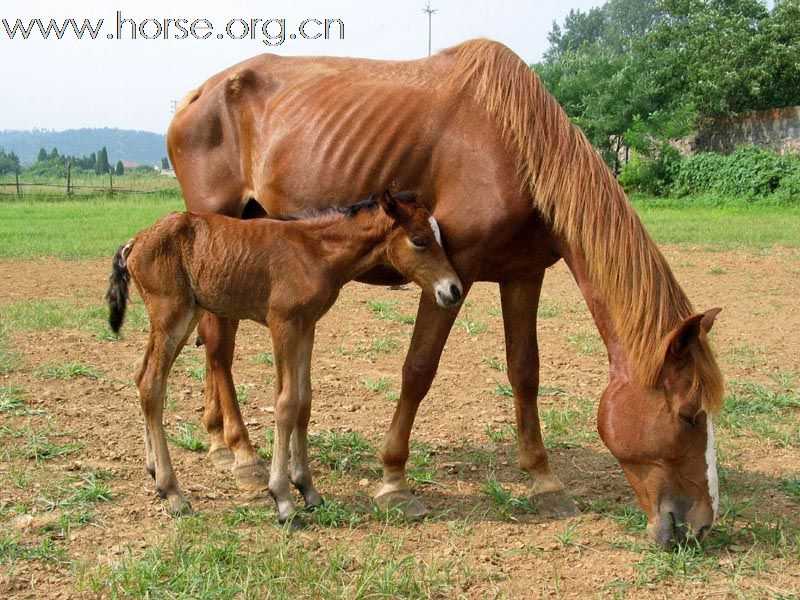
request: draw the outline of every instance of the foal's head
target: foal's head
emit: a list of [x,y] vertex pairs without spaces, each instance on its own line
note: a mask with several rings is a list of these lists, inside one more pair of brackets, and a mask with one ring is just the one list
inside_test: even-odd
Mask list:
[[428,210],[416,200],[416,196],[410,192],[402,192],[393,196],[388,190],[379,197],[378,202],[382,209],[394,222],[386,240],[386,253],[390,265],[399,272],[422,287],[423,291],[431,296],[441,307],[452,307],[459,303],[463,294],[462,286],[443,248],[438,224]]

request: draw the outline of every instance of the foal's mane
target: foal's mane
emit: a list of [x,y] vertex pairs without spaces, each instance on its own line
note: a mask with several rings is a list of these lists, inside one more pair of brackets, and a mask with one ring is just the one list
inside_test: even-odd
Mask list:
[[[663,337],[693,312],[693,307],[674,277],[666,261],[643,226],[618,183],[585,136],[571,121],[529,66],[504,45],[488,40],[473,40],[443,51],[455,61],[450,75],[452,84],[473,93],[476,104],[494,118],[511,152],[518,156],[518,167],[523,186],[531,195],[534,205],[572,250],[584,255],[591,281],[602,290],[617,334],[627,350],[629,361],[639,382],[654,388],[663,365]],[[694,368],[692,387],[701,395],[703,408],[713,412],[721,407],[723,386],[722,377],[705,335],[701,334],[700,343],[693,345],[691,360]]]

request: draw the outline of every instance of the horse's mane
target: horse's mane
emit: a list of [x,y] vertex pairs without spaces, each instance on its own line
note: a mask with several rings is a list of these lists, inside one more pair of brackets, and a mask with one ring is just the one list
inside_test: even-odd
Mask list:
[[[528,66],[506,46],[489,40],[473,40],[444,51],[455,60],[450,77],[455,87],[472,91],[476,104],[494,118],[509,148],[519,159],[519,172],[523,187],[530,193],[534,204],[556,233],[564,238],[571,250],[584,256],[591,281],[603,291],[609,313],[638,381],[654,388],[663,365],[662,339],[668,332],[693,313],[691,304],[675,279],[666,261],[643,226],[618,183],[585,136],[570,120],[558,103]],[[703,408],[713,412],[720,409],[724,382],[704,333],[700,335],[700,343],[694,345],[691,356],[694,367],[693,387],[702,395]]]

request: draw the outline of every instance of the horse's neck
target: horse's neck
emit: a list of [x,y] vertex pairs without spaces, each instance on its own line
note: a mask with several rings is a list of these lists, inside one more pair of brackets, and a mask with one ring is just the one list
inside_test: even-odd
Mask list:
[[389,227],[388,218],[374,210],[365,209],[352,216],[338,216],[301,225],[302,229],[306,234],[309,243],[319,254],[320,258],[327,266],[335,280],[341,285],[357,277],[382,261],[385,248],[384,242],[387,236]]
[[628,352],[617,333],[609,310],[605,293],[592,282],[588,275],[589,270],[584,256],[580,251],[570,250],[562,250],[562,255],[578,285],[605,345],[607,350],[612,380],[632,380],[632,370]]

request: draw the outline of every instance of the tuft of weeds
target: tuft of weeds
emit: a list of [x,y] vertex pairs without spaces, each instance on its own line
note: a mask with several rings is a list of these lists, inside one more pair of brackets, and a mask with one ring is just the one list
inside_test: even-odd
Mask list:
[[186,367],[186,373],[193,379],[200,381],[205,381],[206,375],[206,370],[205,366],[197,366],[191,365]]
[[567,334],[565,337],[567,341],[577,349],[579,353],[586,355],[598,355],[603,353],[603,345],[598,335],[591,333],[580,331],[581,332]]
[[495,396],[506,397],[513,397],[513,392],[512,388],[510,384],[501,384],[497,383],[493,389],[493,393]]
[[507,490],[492,476],[485,481],[482,490],[483,494],[491,500],[497,511],[499,517],[503,520],[511,520],[513,512],[535,512],[535,508],[531,504],[529,499],[525,496],[517,497],[513,496],[511,492]]
[[390,388],[390,381],[387,377],[382,377],[376,380],[372,380],[364,379],[363,382],[366,389],[373,392],[386,391]]
[[60,444],[53,442],[45,431],[36,431],[27,426],[18,430],[8,426],[4,426],[0,428],[0,437],[8,436],[21,439],[23,443],[16,450],[16,454],[22,458],[33,459],[38,463],[56,458],[83,448],[83,443],[74,443]]
[[8,373],[16,369],[19,365],[19,355],[10,350],[10,341],[2,323],[0,323],[0,374]]
[[199,428],[195,424],[183,422],[178,424],[176,435],[167,435],[167,439],[174,444],[189,451],[195,452],[199,452],[206,449],[206,445],[203,440],[199,437]]
[[493,369],[502,372],[506,372],[506,368],[505,364],[501,361],[497,360],[493,358],[484,356],[483,359],[484,363],[491,367]]
[[411,441],[410,446],[409,466],[406,475],[409,480],[419,484],[436,484],[436,470],[431,463],[433,455],[433,448],[429,445],[422,442]]
[[70,379],[78,377],[99,378],[98,374],[88,366],[78,362],[65,363],[48,365],[43,365],[40,370],[41,375],[46,378],[65,379]]
[[33,414],[43,414],[45,411],[30,409],[26,406],[23,397],[24,389],[20,387],[11,385],[0,386],[0,412],[8,413],[14,416],[19,416]]
[[328,528],[353,527],[359,524],[363,521],[362,515],[352,510],[345,505],[334,499],[326,499],[322,505],[316,507],[313,512],[313,518],[317,525]]
[[270,460],[272,456],[272,452],[274,444],[275,436],[274,427],[268,427],[264,432],[263,436],[264,444],[258,449],[258,453],[262,458],[266,460]]
[[484,322],[474,320],[468,317],[455,320],[455,326],[461,328],[470,336],[476,335],[484,332],[487,328],[487,324]]
[[374,457],[374,450],[365,438],[358,432],[348,432],[342,433],[331,431],[323,431],[323,432],[309,436],[309,445],[316,449],[316,459],[328,468],[340,471],[353,471]]
[[43,538],[37,546],[20,540],[14,533],[0,533],[0,564],[7,564],[18,561],[33,561],[54,562],[63,563],[67,562],[64,550],[57,547],[54,541],[49,538]]
[[493,443],[498,444],[516,438],[516,431],[511,427],[506,427],[498,429],[493,429],[487,425],[484,432]]
[[780,481],[780,485],[781,489],[785,490],[794,500],[800,502],[800,477],[794,476],[796,477],[791,477],[785,478]]
[[259,364],[274,365],[275,361],[273,352],[266,351],[256,355],[252,357],[250,361],[255,364]]
[[730,381],[729,386],[731,392],[725,399],[725,408],[718,421],[721,426],[729,430],[736,436],[745,433],[754,434],[763,439],[771,440],[781,446],[800,447],[800,432],[795,428],[800,407],[800,395],[791,389],[774,390],[764,385],[748,381]]
[[367,300],[366,305],[367,309],[376,315],[379,319],[386,320],[403,324],[414,324],[416,321],[416,317],[412,315],[403,315],[396,302],[390,301]]
[[637,586],[645,586],[660,582],[671,580],[704,582],[708,581],[709,572],[714,565],[714,559],[704,553],[702,547],[695,543],[678,544],[672,551],[665,551],[654,547],[648,550],[642,560],[633,564],[637,572],[636,579]]
[[261,526],[274,524],[277,518],[277,513],[274,508],[275,507],[271,504],[261,508],[246,507],[234,506],[233,511],[225,513],[222,517],[223,523],[230,526]]
[[400,349],[402,345],[399,340],[391,336],[384,336],[376,339],[372,344],[370,349],[373,354],[382,353],[393,353]]

